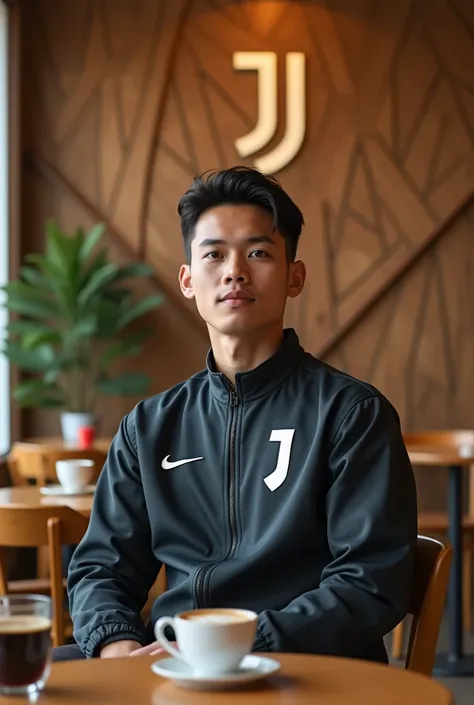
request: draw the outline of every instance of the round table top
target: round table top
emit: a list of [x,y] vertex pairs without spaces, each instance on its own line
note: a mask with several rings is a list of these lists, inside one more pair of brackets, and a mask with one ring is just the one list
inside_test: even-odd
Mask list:
[[19,487],[0,488],[0,506],[12,506],[31,507],[53,505],[68,506],[84,516],[89,517],[91,513],[94,494],[74,495],[51,495],[47,496],[40,493],[39,488],[35,486],[17,486]]
[[467,467],[474,464],[474,446],[455,446],[431,444],[416,445],[407,443],[406,445],[410,460],[413,465],[424,465],[445,467],[454,466],[463,466]]
[[[116,705],[129,705],[134,702],[143,705],[254,705],[314,705],[320,703],[326,705],[414,705],[452,705],[452,696],[446,688],[427,677],[397,668],[356,660],[292,654],[272,654],[282,665],[281,671],[267,680],[243,689],[217,692],[201,692],[184,689],[154,674],[149,668],[156,657],[81,660],[53,664],[50,679],[40,698],[42,703],[102,705],[107,701]],[[18,697],[2,697],[2,705],[20,705]]]

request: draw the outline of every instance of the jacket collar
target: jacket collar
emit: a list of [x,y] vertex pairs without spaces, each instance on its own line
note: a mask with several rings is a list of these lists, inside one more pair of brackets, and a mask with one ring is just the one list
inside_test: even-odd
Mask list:
[[[299,342],[296,332],[292,329],[285,329],[283,342],[278,350],[269,358],[252,370],[236,374],[236,391],[239,403],[250,401],[267,394],[280,385],[287,376],[292,373],[301,360],[305,353]],[[211,348],[207,356],[207,368],[212,394],[219,401],[223,403],[229,403],[231,390],[231,386],[225,375],[216,371],[215,361]]]

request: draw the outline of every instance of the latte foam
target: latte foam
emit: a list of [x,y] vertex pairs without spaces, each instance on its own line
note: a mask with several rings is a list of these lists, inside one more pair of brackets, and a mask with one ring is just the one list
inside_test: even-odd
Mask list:
[[197,615],[194,617],[188,617],[188,620],[193,621],[197,621],[202,623],[221,624],[225,624],[238,622],[245,621],[240,618],[230,616],[216,615]]
[[244,612],[240,612],[237,610],[228,610],[210,609],[208,610],[198,610],[181,614],[180,618],[189,621],[197,621],[201,623],[221,625],[240,623],[249,621],[249,615]]

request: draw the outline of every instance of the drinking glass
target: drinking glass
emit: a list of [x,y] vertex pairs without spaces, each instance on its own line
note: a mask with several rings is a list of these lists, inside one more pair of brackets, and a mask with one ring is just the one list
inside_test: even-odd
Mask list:
[[41,595],[16,595],[12,596],[0,596],[0,695],[20,695],[31,694],[43,689],[49,676],[51,664],[51,640],[52,606],[50,597]]

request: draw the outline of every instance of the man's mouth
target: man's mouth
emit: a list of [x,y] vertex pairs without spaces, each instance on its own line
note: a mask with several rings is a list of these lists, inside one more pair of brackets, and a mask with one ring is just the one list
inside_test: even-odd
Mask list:
[[254,297],[253,297],[245,291],[239,290],[228,292],[225,296],[220,299],[220,302],[224,303],[231,307],[235,308],[247,305],[255,301]]

